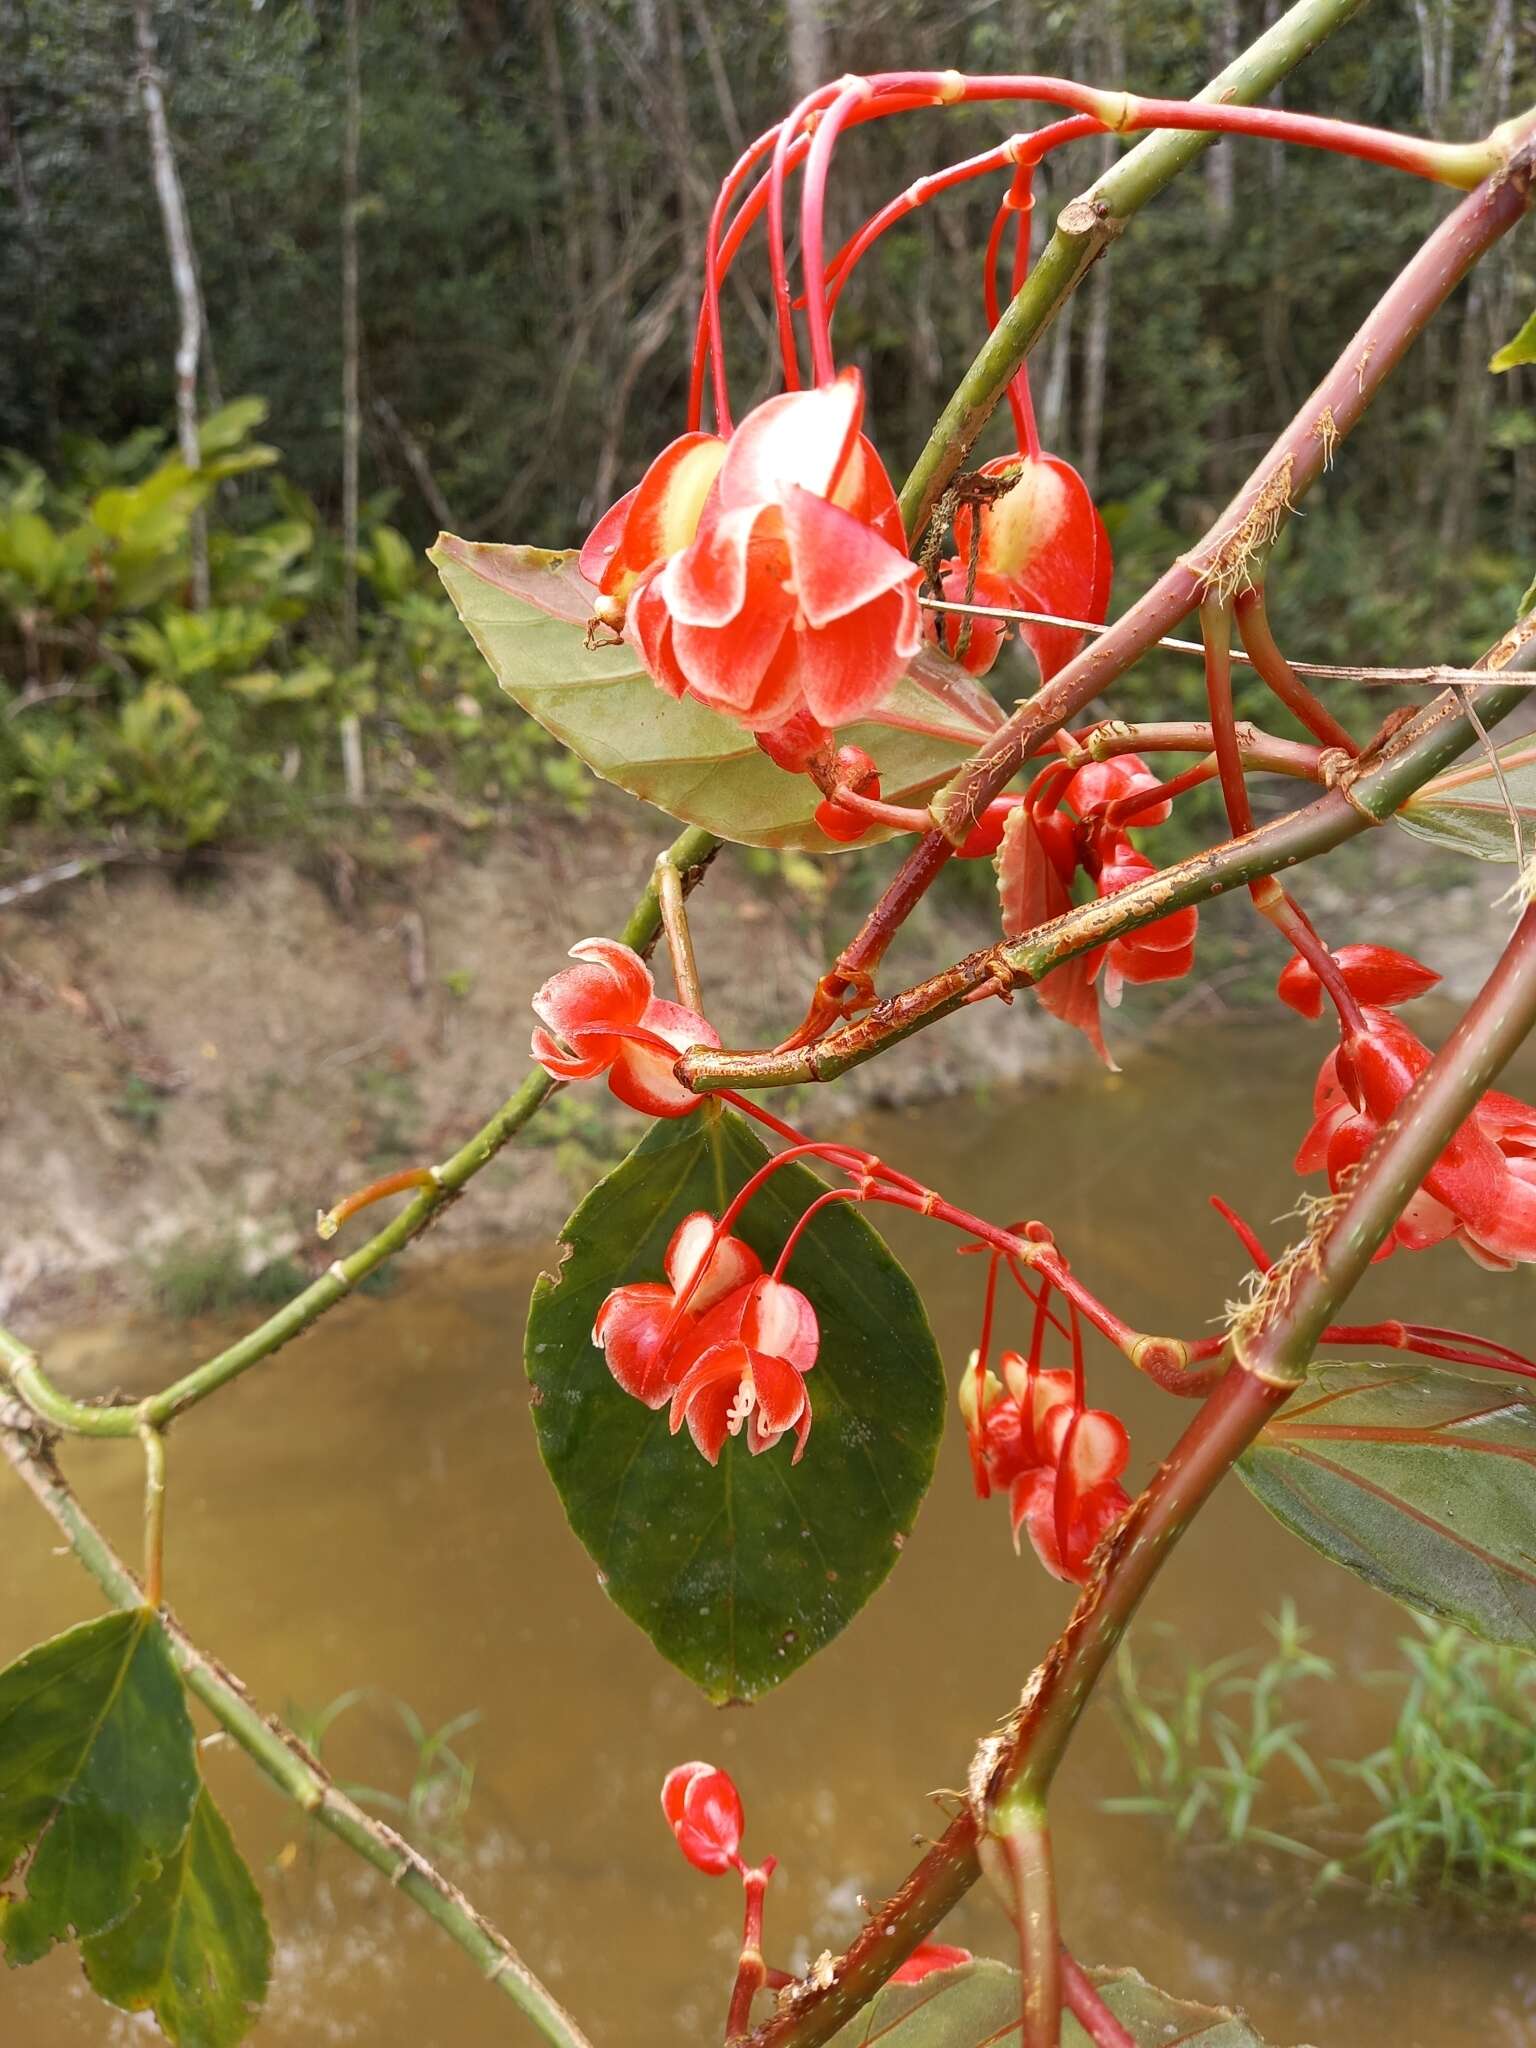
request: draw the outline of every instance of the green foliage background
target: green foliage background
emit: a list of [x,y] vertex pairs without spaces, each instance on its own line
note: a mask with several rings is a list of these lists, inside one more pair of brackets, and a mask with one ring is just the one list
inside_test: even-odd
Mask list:
[[[177,0],[155,16],[211,332],[207,410],[224,394],[261,393],[283,468],[223,484],[211,509],[216,527],[304,545],[226,574],[220,602],[254,606],[274,625],[258,661],[242,662],[238,621],[190,682],[162,630],[175,590],[145,609],[158,640],[93,610],[107,644],[58,652],[55,671],[90,674],[91,698],[27,713],[28,749],[0,740],[0,789],[11,813],[71,830],[129,816],[171,842],[291,825],[337,794],[336,718],[358,712],[384,757],[383,795],[471,816],[530,785],[577,786],[487,681],[415,562],[440,523],[479,537],[570,544],[681,425],[704,220],[713,188],[743,142],[792,102],[788,17],[815,9],[637,0],[368,0],[363,10],[362,273],[365,533],[389,525],[388,562],[370,540],[371,636],[362,673],[336,673],[337,523],[340,491],[342,0]],[[1041,346],[1034,380],[1048,444],[1085,468],[1106,505],[1126,598],[1203,527],[1449,199],[1442,191],[1375,169],[1260,143],[1225,143],[1145,214]],[[134,75],[128,0],[33,0],[0,16],[0,444],[20,452],[8,489],[87,498],[105,466],[138,481],[158,451],[137,437],[169,419],[174,314]],[[1418,349],[1281,546],[1271,610],[1292,652],[1369,661],[1471,657],[1502,627],[1536,565],[1536,368],[1489,378],[1485,364],[1536,301],[1530,233],[1495,254]],[[1280,0],[856,0],[819,10],[827,72],[901,64],[1056,70],[1153,93],[1186,93],[1278,14]],[[1380,123],[1471,137],[1536,96],[1536,17],[1510,0],[1373,0],[1284,90],[1290,104]],[[893,472],[906,467],[981,335],[980,252],[997,192],[988,184],[946,197],[886,236],[842,302],[837,343],[869,377],[872,425]],[[1000,138],[1007,111],[968,108],[882,124],[844,140],[835,171],[829,246],[915,177]],[[771,387],[765,282],[756,240],[726,297],[737,402]],[[22,568],[0,596],[0,702],[36,681],[15,622],[37,595]],[[1089,181],[1117,145],[1081,143],[1041,179],[1041,217]],[[1198,674],[1155,660],[1140,668],[1122,702],[1194,704]],[[284,679],[260,705],[232,702],[230,684],[256,667]],[[190,751],[202,769],[173,787],[151,759]]]

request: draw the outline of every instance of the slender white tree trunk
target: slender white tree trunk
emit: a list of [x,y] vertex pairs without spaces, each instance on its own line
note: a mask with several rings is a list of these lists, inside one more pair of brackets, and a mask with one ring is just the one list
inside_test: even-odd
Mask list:
[[795,99],[802,98],[818,85],[827,81],[828,61],[824,15],[821,0],[788,0],[789,56],[790,76]]
[[[358,644],[358,577],[361,414],[358,219],[360,195],[360,156],[362,115],[359,0],[346,0],[344,18],[345,101],[343,147],[342,266],[342,327],[343,331],[342,418],[343,634],[347,660],[355,661]],[[355,805],[366,797],[360,721],[354,712],[342,720],[340,737],[347,795]]]
[[[203,322],[191,233],[167,116],[150,0],[134,0],[137,83],[145,114],[156,194],[163,227],[180,323],[175,358],[178,444],[183,463],[194,470],[200,463],[197,386]],[[209,584],[206,524],[200,511],[190,526],[192,602],[199,611],[209,604]]]

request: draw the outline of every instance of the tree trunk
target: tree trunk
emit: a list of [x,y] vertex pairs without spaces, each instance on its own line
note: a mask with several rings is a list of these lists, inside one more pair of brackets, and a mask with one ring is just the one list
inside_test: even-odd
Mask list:
[[[187,468],[196,470],[201,460],[198,430],[198,365],[203,326],[191,232],[168,123],[150,0],[134,0],[137,83],[144,109],[150,145],[152,169],[179,316],[179,329],[175,360],[178,447]],[[204,610],[210,602],[206,523],[202,512],[195,513],[190,528],[192,606]]]
[[[360,272],[358,247],[362,105],[359,0],[344,0],[344,94],[342,241],[342,454],[343,638],[347,662],[355,661],[358,649],[358,573],[361,419],[360,394]],[[360,724],[356,713],[349,713],[341,722],[341,743],[347,794],[358,805],[366,796]]]
[[826,25],[821,0],[788,0],[789,65],[793,96],[798,101],[820,84],[827,82],[829,65],[825,29]]
[[[1091,493],[1097,490],[1101,458],[1105,395],[1107,378],[1113,268],[1101,260],[1093,269],[1087,284],[1088,310],[1084,352],[1079,451],[1081,471]],[[1102,0],[1102,76],[1111,90],[1123,86],[1126,61],[1120,0]],[[1100,175],[1115,161],[1114,139],[1106,134],[1099,144],[1098,171]]]
[[[1205,160],[1206,189],[1211,215],[1219,230],[1224,232],[1230,224],[1234,209],[1234,162],[1232,141],[1221,140],[1208,150]],[[1209,69],[1212,75],[1223,70],[1235,60],[1241,48],[1241,29],[1237,0],[1215,0],[1209,40]]]

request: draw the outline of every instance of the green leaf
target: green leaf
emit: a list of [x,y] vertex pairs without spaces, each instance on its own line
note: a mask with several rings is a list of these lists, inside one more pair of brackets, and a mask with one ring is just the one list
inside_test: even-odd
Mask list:
[[[1001,2048],[1017,2039],[1021,2006],[1019,1974],[998,1962],[981,1960],[901,1985],[887,1985],[856,2018],[833,2037],[832,2048],[917,2048]],[[1136,1971],[1090,1971],[1102,1999],[1140,2048],[1255,2048],[1264,2045],[1241,2014],[1178,2000],[1148,1984]],[[1062,2048],[1084,2048],[1090,2037],[1072,2016],[1066,2015],[1061,2030]]]
[[202,1789],[182,1843],[122,1922],[82,1946],[86,1974],[99,1996],[128,2011],[152,2010],[163,2034],[180,2048],[232,2048],[245,2037],[266,1997],[273,1946],[255,1883],[209,1793]]
[[1519,823],[1523,855],[1528,859],[1536,845],[1536,742],[1528,735],[1496,750],[1504,786],[1503,790],[1486,753],[1476,762],[1429,781],[1395,814],[1397,822],[1413,835],[1459,853],[1490,862],[1514,862],[1517,858],[1516,837],[1511,821],[1511,805]]
[[1533,312],[1516,335],[1492,356],[1489,363],[1490,372],[1498,373],[1536,362],[1536,312]]
[[[740,843],[824,852],[841,851],[812,822],[820,794],[808,778],[779,770],[736,723],[689,700],[677,701],[658,688],[628,645],[588,647],[585,640],[597,593],[579,574],[574,553],[468,542],[444,533],[431,554],[454,605],[503,688],[527,712],[598,774],[678,818]],[[887,802],[919,804],[1001,723],[1001,711],[960,666],[932,648],[923,651],[875,717],[841,730],[840,739],[862,746],[877,763]],[[888,834],[876,827],[857,844],[871,844]]]
[[1420,1365],[1322,1362],[1239,1463],[1239,1474],[1264,1505],[1311,1545],[1415,1610],[1458,1622],[1482,1637],[1528,1649],[1536,1648],[1536,1402],[1523,1386]]
[[197,1789],[196,1760],[182,1686],[158,1623],[143,1609],[107,1615],[42,1643],[0,1673],[0,1873],[23,1883],[22,1895],[0,1899],[0,1935],[11,1963],[33,1962],[72,1932],[85,1940],[123,1920],[144,1886],[174,1853],[187,1830]]
[[[755,1698],[783,1680],[842,1630],[887,1576],[931,1480],[946,1405],[943,1372],[920,1301],[906,1275],[862,1216],[843,1203],[821,1212],[795,1251],[787,1276],[811,1299],[821,1326],[821,1349],[807,1382],[814,1418],[802,1463],[792,1466],[790,1439],[754,1458],[741,1438],[729,1440],[712,1469],[684,1431],[669,1435],[667,1411],[652,1412],[618,1388],[590,1334],[600,1302],[616,1285],[663,1278],[663,1252],[679,1220],[701,1208],[716,1214],[768,1156],[751,1127],[713,1103],[688,1118],[657,1122],[627,1159],[595,1187],[565,1227],[563,1264],[535,1287],[525,1344],[539,1443],[573,1528],[597,1563],[607,1592],[673,1663],[716,1701]],[[825,1184],[795,1163],[776,1172],[733,1227],[766,1261],[775,1257],[792,1225]]]

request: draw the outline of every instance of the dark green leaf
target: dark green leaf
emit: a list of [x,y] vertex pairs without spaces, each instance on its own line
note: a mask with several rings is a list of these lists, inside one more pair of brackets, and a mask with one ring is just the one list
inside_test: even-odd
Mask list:
[[31,1963],[73,1932],[84,1940],[118,1923],[186,1834],[197,1789],[196,1758],[182,1686],[158,1623],[144,1610],[106,1615],[43,1643],[0,1673],[0,1874],[12,1874],[27,1856],[21,1895],[0,1900],[0,1934],[11,1963]]
[[[1020,1982],[1018,1972],[999,1963],[983,1960],[925,1977],[911,1985],[889,1985],[851,2022],[833,2038],[833,2048],[911,2048],[1003,2048],[1016,2041],[1020,2018]],[[1152,1986],[1132,1970],[1090,1972],[1103,2001],[1141,2048],[1263,2048],[1263,2042],[1239,2014],[1176,1999]],[[1072,2016],[1064,2017],[1061,2048],[1083,2048],[1090,2038]]]
[[256,1885],[209,1793],[203,1788],[182,1842],[121,1923],[83,1945],[83,1958],[91,1986],[108,2001],[129,2011],[153,2010],[163,2034],[179,2048],[235,2048],[249,2030],[266,1994],[271,1964],[271,1940]]
[[1498,373],[1536,362],[1536,312],[1532,312],[1515,336],[1490,358],[1489,370]]
[[[597,773],[681,820],[741,843],[825,852],[842,850],[818,831],[812,814],[821,797],[809,778],[776,767],[739,725],[693,702],[674,700],[654,684],[628,645],[588,648],[585,635],[597,594],[579,575],[573,553],[467,542],[445,533],[430,554],[457,609],[501,685],[520,706]],[[927,648],[875,717],[845,729],[839,736],[864,748],[878,765],[887,802],[921,803],[1001,723],[1001,712],[959,665]],[[888,836],[877,827],[860,844]]]
[[1536,1648],[1536,1406],[1525,1387],[1421,1365],[1321,1362],[1238,1465],[1245,1483],[1277,1517],[1319,1550],[1415,1610],[1456,1621],[1483,1637],[1527,1649]]
[[[790,1439],[754,1458],[741,1439],[728,1440],[716,1469],[705,1463],[685,1429],[673,1438],[665,1410],[653,1413],[618,1389],[590,1335],[598,1307],[611,1287],[663,1277],[663,1254],[678,1220],[701,1208],[717,1214],[768,1155],[742,1118],[712,1104],[685,1119],[657,1122],[627,1159],[592,1191],[564,1229],[564,1264],[536,1287],[526,1335],[540,1446],[574,1529],[596,1561],[609,1594],[713,1700],[750,1699],[780,1682],[841,1631],[889,1572],[930,1481],[943,1421],[945,1380],[922,1307],[908,1278],[864,1219],[843,1203],[821,1212],[796,1250],[787,1276],[809,1297],[821,1323],[821,1350],[807,1382],[815,1418],[802,1462],[792,1467]],[[768,1262],[823,1182],[795,1164],[775,1173],[734,1228]]]
[[[1396,813],[1397,822],[1414,835],[1460,853],[1492,862],[1513,862],[1519,857],[1529,858],[1536,845],[1536,743],[1528,736],[1497,750],[1504,788],[1485,753],[1479,760],[1428,783]],[[1522,843],[1518,853],[1510,806],[1519,822]]]

